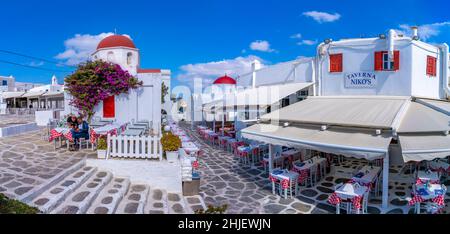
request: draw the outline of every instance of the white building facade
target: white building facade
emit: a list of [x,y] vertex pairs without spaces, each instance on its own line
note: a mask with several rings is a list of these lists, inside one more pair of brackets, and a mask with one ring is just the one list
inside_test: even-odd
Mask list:
[[[99,44],[96,51],[92,55],[92,60],[101,60],[111,62],[120,65],[123,69],[128,71],[131,75],[135,76],[138,80],[143,82],[143,86],[137,89],[130,90],[129,94],[123,94],[108,98],[95,107],[95,116],[104,119],[108,119],[123,123],[131,121],[146,120],[152,122],[153,128],[158,130],[161,125],[161,113],[162,108],[169,108],[170,101],[163,107],[161,100],[161,87],[163,81],[169,88],[169,93],[166,98],[170,97],[170,70],[152,69],[142,69],[140,65],[140,55],[139,51],[134,44],[128,37],[117,35],[113,35],[102,40]],[[66,112],[75,112],[74,108],[66,104]],[[70,95],[66,93],[66,99],[70,99]]]

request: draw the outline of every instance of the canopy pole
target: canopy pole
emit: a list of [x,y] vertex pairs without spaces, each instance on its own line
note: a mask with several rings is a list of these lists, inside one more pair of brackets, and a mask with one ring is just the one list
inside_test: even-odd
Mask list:
[[213,123],[213,132],[217,131],[216,130],[216,115],[214,112]]
[[387,209],[388,208],[389,200],[389,159],[389,154],[390,153],[386,152],[383,162],[383,172],[382,196],[382,207],[383,209]]
[[270,174],[273,170],[273,145],[271,144],[269,144],[269,158],[268,162],[269,160],[268,164],[269,162],[268,168],[269,166],[269,172]]
[[222,117],[222,136],[226,135],[225,134],[224,128],[225,124],[224,125],[225,119],[225,112],[223,112]]

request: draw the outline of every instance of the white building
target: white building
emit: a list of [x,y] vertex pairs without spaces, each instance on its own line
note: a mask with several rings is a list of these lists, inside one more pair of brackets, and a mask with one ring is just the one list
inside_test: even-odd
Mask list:
[[[273,153],[272,145],[295,147],[304,150],[314,150],[326,153],[366,159],[370,161],[383,159],[383,188],[382,207],[386,209],[389,203],[388,197],[389,165],[432,160],[438,158],[444,158],[450,156],[450,102],[446,101],[450,97],[449,80],[449,48],[447,44],[435,45],[420,41],[417,35],[417,28],[413,28],[413,37],[400,36],[392,29],[388,34],[373,38],[340,40],[335,42],[329,39],[319,45],[314,58],[282,63],[245,74],[238,78],[238,84],[248,89],[231,96],[231,105],[225,104],[226,112],[232,108],[238,112],[248,113],[251,106],[257,106],[256,109],[271,113],[261,115],[253,125],[241,130],[242,137],[268,143]],[[206,109],[220,110],[223,106],[224,101],[205,105]],[[303,101],[302,93],[310,95]],[[283,104],[284,100],[289,100],[287,105]],[[281,105],[279,110],[272,107]],[[242,98],[253,96],[257,98]]]
[[[105,119],[112,119],[116,121],[124,123],[133,120],[148,120],[152,122],[155,129],[158,129],[161,124],[161,113],[162,108],[166,108],[167,113],[169,113],[170,107],[170,70],[152,69],[145,69],[141,68],[141,60],[139,50],[130,38],[118,35],[113,35],[102,40],[99,44],[96,51],[92,55],[92,60],[101,60],[111,62],[117,64],[141,81],[143,81],[143,86],[137,89],[131,91],[127,94],[122,94],[118,96],[111,97],[101,102],[95,109],[95,116]],[[169,87],[169,93],[165,98],[167,103],[162,107],[161,98],[161,90],[162,82]],[[66,104],[66,112],[75,112],[74,108]],[[66,99],[71,98],[66,93]]]

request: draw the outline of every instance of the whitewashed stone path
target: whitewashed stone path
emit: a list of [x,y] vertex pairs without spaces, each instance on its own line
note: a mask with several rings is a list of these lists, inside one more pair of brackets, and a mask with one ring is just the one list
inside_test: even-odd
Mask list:
[[[204,156],[200,160],[200,171],[202,175],[201,186],[201,194],[205,201],[206,205],[220,205],[227,204],[229,207],[228,213],[302,213],[335,213],[335,207],[328,204],[327,200],[329,196],[334,190],[335,185],[342,182],[348,181],[348,178],[340,178],[330,174],[315,186],[309,188],[301,187],[298,196],[292,199],[284,199],[277,195],[273,195],[267,172],[264,172],[263,167],[259,165],[253,168],[239,163],[236,157],[229,153],[223,150],[205,143],[195,131],[191,131],[190,125],[181,125],[186,131],[201,147],[204,152]],[[411,196],[411,185],[413,181],[408,171],[400,172],[401,166],[390,166],[390,173],[389,194],[390,204],[390,208],[387,213],[405,214],[413,212],[413,209],[407,205],[408,200]],[[380,198],[372,198],[369,203],[368,212],[373,214],[377,214],[381,213],[380,208],[381,202]],[[334,165],[339,167],[356,169],[360,165],[366,163],[355,159],[353,160],[346,160],[340,165]],[[448,191],[445,197],[446,209],[445,213],[450,213],[450,191]],[[448,186],[450,183],[450,179],[444,182]]]
[[71,152],[64,149],[54,150],[53,145],[41,139],[39,131],[17,136],[5,138],[0,138],[0,192],[38,208],[44,213],[71,214],[82,214],[86,213],[97,214],[142,214],[171,213],[175,214],[192,213],[197,210],[206,208],[202,198],[198,196],[186,197],[176,193],[168,193],[164,190],[152,187],[147,184],[132,184],[128,178],[116,177],[110,172],[87,166],[85,162],[85,158],[96,158],[96,153],[90,150],[81,150],[77,152]]
[[[205,152],[204,156],[200,159],[201,183],[201,192],[200,196],[184,197],[180,194],[173,194],[161,189],[152,187],[147,184],[133,184],[127,178],[117,177],[109,172],[86,166],[84,158],[96,158],[96,153],[90,150],[72,152],[62,149],[55,151],[53,145],[41,139],[39,132],[33,132],[22,135],[0,139],[0,192],[39,208],[46,213],[91,213],[102,214],[123,213],[127,214],[138,213],[150,214],[167,213],[192,213],[209,205],[220,205],[225,204],[229,205],[228,213],[335,213],[335,208],[327,203],[327,198],[333,191],[334,185],[347,179],[329,175],[316,186],[309,188],[302,187],[299,195],[292,199],[284,199],[272,193],[267,172],[260,166],[253,168],[240,164],[233,155],[203,142],[196,133],[185,127],[188,133]],[[400,166],[390,166],[390,209],[387,213],[411,213],[412,209],[407,204],[410,193],[412,181],[408,171],[400,172]],[[380,200],[376,198],[370,201],[368,213],[380,213]],[[347,160],[339,167],[348,167],[355,168],[363,162],[356,160]],[[445,196],[446,212],[450,212],[448,207],[450,191]],[[448,187],[450,180],[444,182]]]

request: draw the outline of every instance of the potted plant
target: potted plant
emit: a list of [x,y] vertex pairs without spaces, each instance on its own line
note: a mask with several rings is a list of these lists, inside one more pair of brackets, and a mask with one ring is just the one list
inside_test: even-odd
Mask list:
[[107,148],[107,143],[105,138],[103,137],[102,137],[98,139],[97,149],[97,153],[98,159],[104,159],[106,158]]
[[166,155],[166,159],[170,162],[173,162],[178,160],[179,152],[180,151],[178,151],[182,144],[180,138],[170,132],[166,132],[168,133],[164,133],[163,137],[161,139],[161,143],[164,151]]

